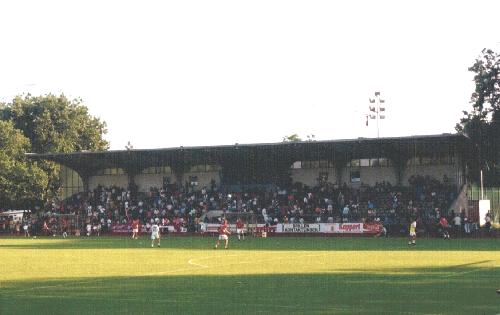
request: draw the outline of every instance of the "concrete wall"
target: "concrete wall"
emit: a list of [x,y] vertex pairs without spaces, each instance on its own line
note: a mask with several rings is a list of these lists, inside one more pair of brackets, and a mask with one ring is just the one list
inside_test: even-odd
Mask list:
[[[361,180],[361,183],[352,183],[350,177],[351,168],[346,167],[342,171],[342,183],[347,183],[347,185],[357,187],[362,183],[368,185],[372,186],[377,182],[385,181],[395,185],[397,184],[396,170],[392,167],[359,167]],[[453,165],[440,165],[436,166],[417,166],[407,167],[404,171],[402,181],[403,186],[407,186],[409,178],[414,175],[429,176],[438,180],[442,181],[444,174],[448,177],[451,183],[459,184],[459,179],[461,175],[460,170]],[[316,169],[295,169],[291,170],[291,175],[293,182],[299,182],[309,186],[315,186],[320,173],[324,172],[328,173],[328,182],[336,184],[338,180],[335,169],[329,168],[318,168]],[[176,181],[176,177],[172,174],[140,174],[135,177],[135,182],[138,186],[140,191],[149,191],[149,187],[162,187],[164,176],[170,177],[172,183]],[[101,175],[91,177],[89,181],[89,189],[92,190],[99,185],[108,186],[128,187],[128,175]],[[189,180],[190,176],[198,176],[198,187],[209,186],[212,179],[218,184],[220,183],[220,176],[218,171],[216,172],[193,172],[185,173],[182,177],[182,184]]]
[[332,183],[336,183],[337,181],[335,170],[331,168],[318,168],[316,169],[293,169],[291,172],[291,177],[293,182],[299,182],[305,185],[310,186],[316,186],[318,183],[319,174],[324,172],[328,174],[328,182]]
[[470,211],[468,204],[468,196],[467,191],[468,193],[468,186],[464,184],[462,188],[459,192],[458,196],[455,201],[451,204],[448,210],[452,209],[456,212],[460,212],[463,210],[465,210],[467,216],[469,216],[469,209]]
[[[215,180],[216,184],[220,184],[220,176],[218,171],[214,172],[189,172],[184,174],[182,178],[182,183],[180,184],[184,184],[187,181],[189,181],[189,178],[193,176],[197,176],[198,180],[198,187],[202,187],[205,186],[209,187],[212,180]],[[175,177],[172,177],[172,181],[175,181]]]
[[[176,177],[172,174],[138,174],[134,179],[139,191],[144,192],[149,191],[150,187],[162,187],[164,177],[170,177],[171,184],[176,182]],[[128,187],[128,175],[100,175],[98,176],[92,176],[89,180],[89,189],[91,190],[95,189],[98,185],[105,186],[116,186],[125,188]],[[213,178],[218,185],[220,182],[219,172],[191,172],[183,175],[181,184],[183,185],[192,176],[198,176],[198,187],[209,186]]]
[[366,185],[373,186],[378,182],[384,182],[382,181],[388,182],[392,185],[397,185],[397,179],[396,172],[394,167],[360,167],[361,178],[361,182]]
[[451,183],[459,184],[458,178],[460,174],[459,170],[453,165],[437,165],[433,166],[429,165],[430,166],[412,166],[405,168],[403,175],[402,182],[404,186],[408,186],[408,179],[412,176],[428,176],[437,180],[442,181],[445,174],[447,176]]
[[[359,167],[360,173],[361,183],[373,186],[377,182],[385,181],[395,185],[397,182],[396,173],[393,167]],[[291,175],[293,182],[299,182],[311,186],[317,185],[318,181],[317,180],[321,172],[328,172],[328,182],[333,183],[337,183],[338,179],[335,169],[327,168],[319,168],[317,169],[296,169],[292,170]],[[350,173],[352,168],[344,168],[342,171],[342,185],[344,182],[349,186],[353,186],[355,187],[360,185],[360,183],[351,183]]]
[[[367,167],[351,168],[347,167],[342,170],[342,184],[345,182],[349,186],[354,187],[358,187],[361,183],[367,185],[373,186],[375,183],[384,181],[396,186],[397,182],[396,172],[393,167]],[[351,170],[360,170],[360,182],[356,183],[357,182],[351,183]]]
[[128,176],[126,175],[101,175],[97,176],[93,176],[89,178],[89,190],[91,190],[95,189],[98,185],[110,187],[108,186],[115,186],[125,188],[129,187],[128,186]]
[[140,174],[135,176],[134,180],[137,186],[138,186],[138,190],[142,192],[148,192],[150,188],[151,187],[155,187],[159,188],[163,186],[163,180],[164,176],[172,178],[173,177],[172,175],[160,174]]

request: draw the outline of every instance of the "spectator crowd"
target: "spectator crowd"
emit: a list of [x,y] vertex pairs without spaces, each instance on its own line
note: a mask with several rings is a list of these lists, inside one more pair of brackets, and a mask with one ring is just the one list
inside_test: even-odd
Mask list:
[[[442,232],[439,223],[444,216],[450,224],[450,228],[455,234],[472,234],[477,227],[477,222],[470,222],[463,210],[449,210],[451,204],[456,198],[457,187],[448,184],[445,178],[442,182],[429,177],[416,176],[409,179],[409,185],[405,187],[394,186],[386,182],[377,183],[373,186],[361,185],[355,189],[344,184],[340,186],[327,183],[310,187],[298,183],[288,187],[252,186],[251,190],[242,186],[237,189],[232,186],[230,192],[226,186],[218,186],[213,182],[207,187],[199,187],[186,183],[185,185],[167,184],[162,187],[151,187],[147,193],[138,192],[136,187],[123,188],[99,186],[87,193],[79,193],[66,200],[59,201],[55,200],[40,209],[34,209],[31,216],[26,216],[22,222],[16,223],[0,220],[0,231],[10,230],[20,234],[22,225],[28,225],[35,235],[40,234],[50,235],[66,232],[94,235],[110,232],[114,225],[131,225],[132,220],[139,219],[141,225],[148,229],[155,222],[161,226],[172,226],[175,231],[199,232],[200,223],[212,223],[215,218],[208,215],[209,211],[218,210],[225,214],[231,213],[244,215],[257,223],[272,225],[280,223],[326,223],[355,222],[379,222],[383,224],[389,235],[406,234],[411,218],[417,218],[419,232],[437,236]],[[75,227],[77,231],[68,231]]]

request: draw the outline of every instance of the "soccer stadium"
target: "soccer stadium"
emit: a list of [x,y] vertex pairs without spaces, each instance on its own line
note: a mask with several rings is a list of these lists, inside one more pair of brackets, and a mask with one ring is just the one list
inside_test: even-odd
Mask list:
[[0,315],[21,315],[298,314],[500,315],[500,43],[498,39],[500,0],[412,1],[381,0],[335,1],[274,0],[258,1],[219,0],[156,1],[0,0],[0,123]]
[[[468,137],[445,134],[425,136],[199,147],[48,154],[28,154],[29,159],[54,161],[61,166],[61,200],[34,212],[23,211],[16,219],[2,221],[3,235],[14,235],[1,238],[3,279],[1,289],[2,315],[35,311],[40,314],[205,313],[326,313],[342,314],[405,313],[408,307],[418,309],[417,314],[492,314],[498,310],[496,286],[500,280],[498,270],[500,248],[494,231],[482,227],[478,202],[472,199],[473,191],[467,184],[468,165],[474,159]],[[227,225],[228,242],[214,249],[224,221]],[[408,242],[408,226],[416,221],[416,240]],[[158,229],[161,237],[151,242],[152,229]],[[445,228],[440,224],[443,217],[450,222]],[[442,236],[445,231],[451,235],[451,239]]]

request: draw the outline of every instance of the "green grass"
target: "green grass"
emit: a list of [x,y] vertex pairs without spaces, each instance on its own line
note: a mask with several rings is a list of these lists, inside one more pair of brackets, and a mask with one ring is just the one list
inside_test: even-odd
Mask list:
[[492,239],[463,239],[459,240],[419,239],[417,247],[409,247],[404,238],[250,238],[240,243],[232,237],[229,250],[213,249],[215,239],[210,237],[169,237],[162,239],[162,248],[151,248],[149,239],[132,240],[128,238],[104,237],[100,238],[40,238],[36,239],[0,238],[0,314],[270,314],[500,314],[500,297],[495,290],[500,288],[500,241]]

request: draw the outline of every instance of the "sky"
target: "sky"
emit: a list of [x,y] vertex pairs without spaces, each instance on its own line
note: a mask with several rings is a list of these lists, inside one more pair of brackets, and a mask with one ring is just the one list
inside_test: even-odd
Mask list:
[[286,135],[297,134],[304,139],[313,134],[316,140],[349,139],[361,137],[378,137],[375,120],[365,126],[370,97],[378,90],[385,101],[386,119],[379,122],[379,136],[385,137],[452,133],[464,110],[471,108],[469,101],[474,88],[473,75],[468,69],[485,47],[500,53],[500,36],[495,12],[500,12],[500,1],[354,1],[302,1],[284,0],[223,1],[191,0],[167,1],[65,1],[8,0],[0,2],[0,101],[9,102],[16,95],[27,93],[38,95],[63,93],[71,98],[81,98],[91,114],[106,122],[108,131],[105,136],[113,150],[123,150],[129,140],[136,149],[280,142]]

